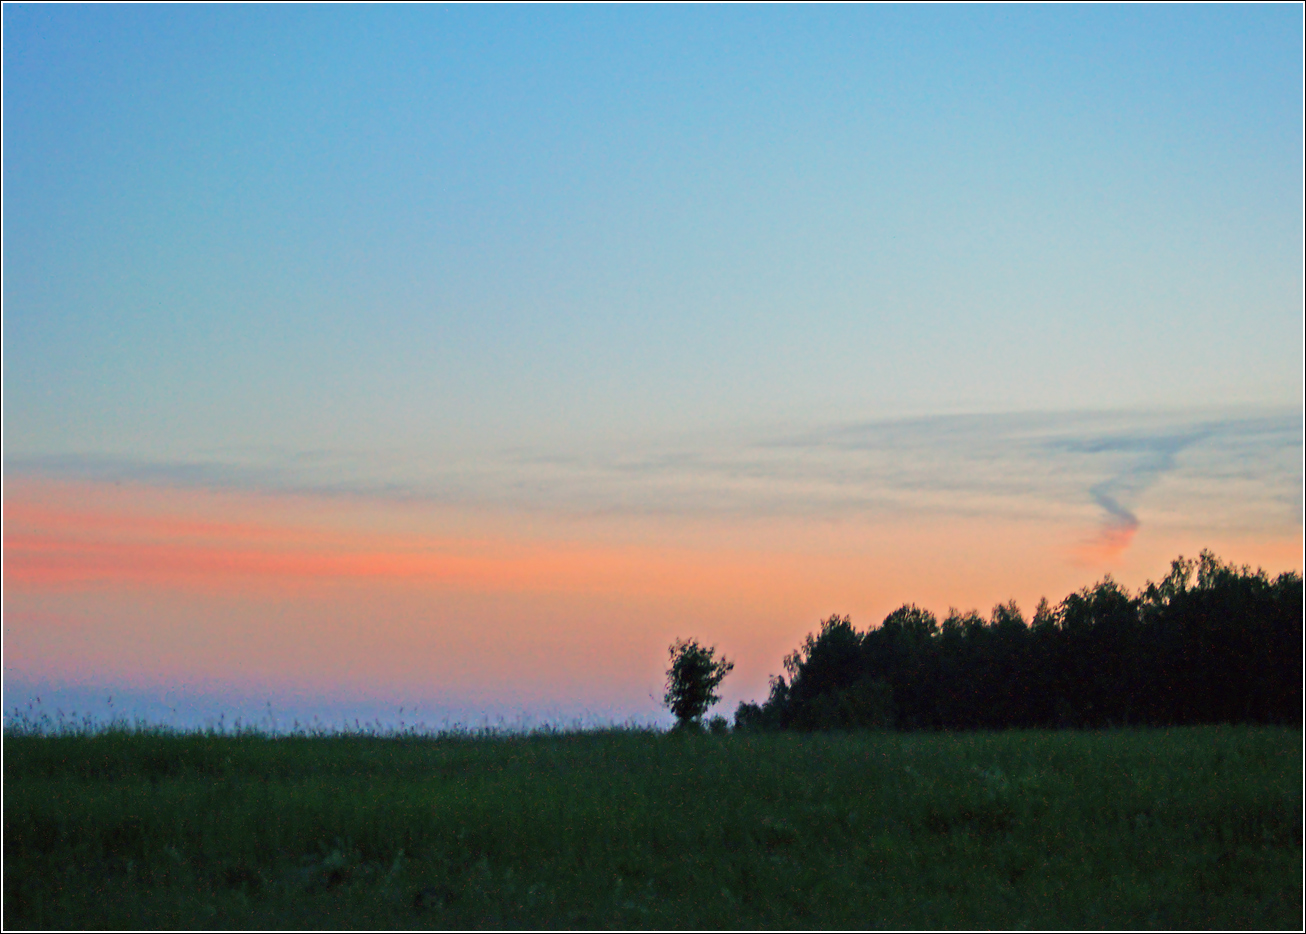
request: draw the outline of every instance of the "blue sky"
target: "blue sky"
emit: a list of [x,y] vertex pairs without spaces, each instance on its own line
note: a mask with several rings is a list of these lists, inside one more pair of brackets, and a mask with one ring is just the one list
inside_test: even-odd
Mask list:
[[1296,7],[1031,9],[101,8],[17,6],[5,13],[6,446],[16,453],[128,451],[166,457],[224,446],[367,447],[400,434],[477,449],[683,427],[978,411],[1296,403],[1301,383],[1301,17]]

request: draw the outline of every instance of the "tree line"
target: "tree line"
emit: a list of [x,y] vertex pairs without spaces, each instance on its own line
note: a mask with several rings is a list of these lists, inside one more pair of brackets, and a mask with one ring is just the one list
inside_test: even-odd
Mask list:
[[1044,598],[1028,621],[1014,601],[994,607],[989,617],[953,611],[940,623],[934,614],[909,603],[889,614],[881,625],[860,633],[847,616],[831,616],[783,661],[785,674],[772,677],[769,697],[762,704],[742,702],[735,713],[736,730],[896,729],[903,730],[1037,728],[1234,723],[1302,724],[1303,589],[1301,576],[1290,571],[1270,580],[1264,571],[1225,564],[1207,550],[1197,559],[1176,558],[1167,577],[1132,595],[1110,578],[1071,594],[1054,607]]

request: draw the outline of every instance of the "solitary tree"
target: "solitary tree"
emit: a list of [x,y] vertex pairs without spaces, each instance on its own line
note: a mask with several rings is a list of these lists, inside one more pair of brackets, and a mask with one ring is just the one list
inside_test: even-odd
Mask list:
[[735,665],[723,657],[718,660],[715,656],[716,648],[703,646],[693,639],[677,639],[669,648],[670,667],[667,672],[665,703],[677,718],[679,726],[685,726],[699,721],[709,707],[721,698],[715,690]]

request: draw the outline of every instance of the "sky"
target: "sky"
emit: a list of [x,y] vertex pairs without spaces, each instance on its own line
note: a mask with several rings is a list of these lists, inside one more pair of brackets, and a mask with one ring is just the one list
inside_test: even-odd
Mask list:
[[191,725],[217,720],[499,724],[670,722],[660,703],[668,643],[694,635],[736,660],[719,712],[763,696],[784,655],[833,612],[868,628],[906,601],[938,612],[1059,598],[1108,574],[1133,589],[1202,549],[1275,573],[1303,568],[1303,19],[1299,5],[1026,7],[4,6],[3,17],[4,710],[90,711]]

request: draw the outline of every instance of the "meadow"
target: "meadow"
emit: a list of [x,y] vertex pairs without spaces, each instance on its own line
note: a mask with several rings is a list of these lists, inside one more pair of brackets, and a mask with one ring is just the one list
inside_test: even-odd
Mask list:
[[3,741],[3,921],[5,928],[1185,928],[1300,929],[1302,916],[1302,732],[1291,728],[1210,726],[1167,729],[895,733],[706,733],[623,730],[502,735],[265,735],[116,728],[41,735],[8,729]]

